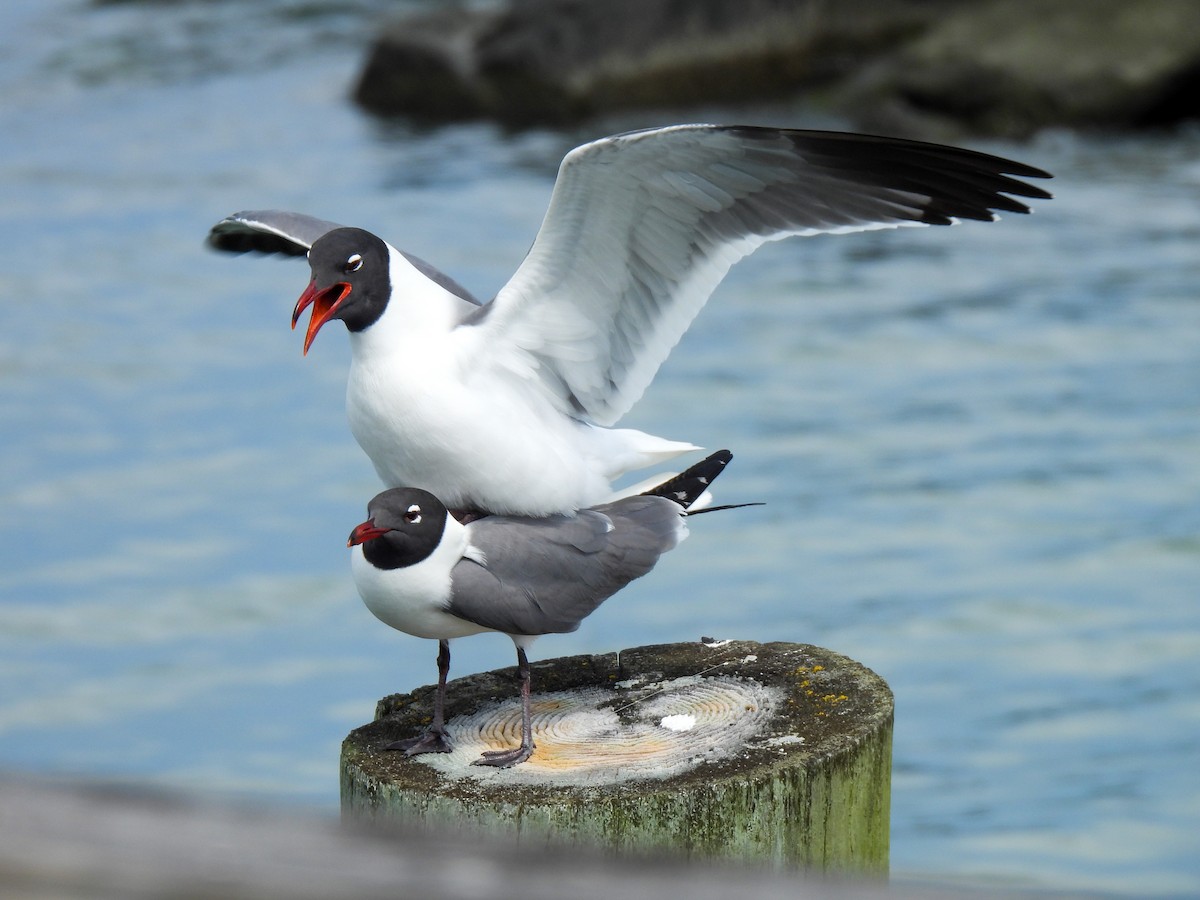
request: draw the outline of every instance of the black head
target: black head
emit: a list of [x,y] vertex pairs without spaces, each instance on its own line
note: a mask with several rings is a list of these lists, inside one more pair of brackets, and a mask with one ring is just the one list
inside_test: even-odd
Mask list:
[[386,307],[391,290],[389,270],[390,257],[387,245],[377,236],[359,228],[337,228],[325,234],[314,243],[307,254],[313,277],[296,304],[293,315],[293,329],[304,309],[311,304],[313,308],[304,343],[306,354],[319,329],[330,319],[341,319],[350,331],[361,331],[379,319]]
[[446,525],[447,509],[434,495],[421,489],[397,488],[381,492],[368,503],[369,519],[352,530],[347,546],[363,545],[363,553],[369,562],[381,569],[395,569],[414,565],[429,557],[439,545]]

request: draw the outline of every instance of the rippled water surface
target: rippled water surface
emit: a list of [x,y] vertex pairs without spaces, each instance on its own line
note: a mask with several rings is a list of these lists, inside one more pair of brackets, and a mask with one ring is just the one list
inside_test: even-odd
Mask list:
[[[538,642],[541,657],[715,636],[815,642],[856,657],[886,677],[897,695],[892,863],[896,875],[1142,894],[1200,891],[1200,503],[1200,133],[1139,138],[1046,135],[1027,145],[983,145],[1054,171],[1056,200],[995,224],[783,242],[737,266],[626,423],[736,453],[721,499],[768,499],[768,506],[695,521],[692,539],[571,634]],[[355,597],[343,543],[378,484],[343,422],[346,338],[330,327],[303,359],[288,314],[308,275],[303,261],[211,255],[200,243],[210,224],[235,209],[280,206],[369,227],[490,297],[520,260],[541,218],[561,153],[578,142],[621,128],[679,119],[672,112],[560,131],[507,134],[483,123],[434,129],[382,125],[358,113],[345,99],[379,3],[344,4],[332,15],[297,2],[155,4],[14,0],[0,12],[0,281],[4,310],[0,349],[0,768],[117,778],[336,809],[338,744],[384,694],[431,681],[435,647],[379,625]],[[487,635],[457,645],[456,675],[511,664],[509,640]],[[720,115],[801,124],[803,110]]]

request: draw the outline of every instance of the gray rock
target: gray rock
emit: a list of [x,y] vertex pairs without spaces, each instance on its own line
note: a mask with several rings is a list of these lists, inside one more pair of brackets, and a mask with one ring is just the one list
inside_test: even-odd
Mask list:
[[1021,136],[1052,125],[1130,127],[1164,124],[1200,115],[1200,3],[1180,0],[1043,0],[1036,4],[956,0],[548,0],[514,0],[510,5],[485,9],[446,8],[389,26],[375,43],[356,89],[355,98],[371,112],[446,120],[486,117],[517,125],[568,121],[620,109],[719,104],[803,96],[831,113],[873,130],[923,134],[965,131]]
[[486,116],[512,123],[565,121],[620,108],[740,101],[788,95],[809,85],[830,83],[855,71],[861,60],[924,32],[939,12],[960,6],[964,0],[803,0],[521,0],[497,10],[445,10],[402,21],[386,29],[373,48],[356,89],[355,98],[370,111],[450,120]]
[[1200,116],[1200,3],[1177,0],[1042,0],[1035,6],[995,0],[962,8],[892,54],[881,58],[852,78],[838,91],[838,103],[858,111],[860,120],[886,130],[922,131],[956,129],[1014,137],[1026,136],[1043,127],[1139,127],[1163,125]]

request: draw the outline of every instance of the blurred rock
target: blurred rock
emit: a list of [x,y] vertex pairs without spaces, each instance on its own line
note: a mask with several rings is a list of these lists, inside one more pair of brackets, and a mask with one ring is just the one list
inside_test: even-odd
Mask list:
[[859,120],[882,130],[924,131],[944,129],[948,123],[973,132],[1021,138],[1045,126],[1138,128],[1166,125],[1200,116],[1200,3],[1171,0],[1043,0],[1035,6],[994,0],[961,8],[897,50],[871,62],[839,88],[839,104],[860,111]]
[[516,124],[568,121],[611,109],[736,101],[785,96],[809,85],[833,83],[885,49],[921,36],[940,13],[963,6],[964,0],[730,0],[517,0],[494,10],[445,9],[398,22],[384,30],[372,50],[356,90],[356,99],[370,111],[449,120],[485,116]]
[[1052,125],[1126,127],[1166,124],[1200,115],[1200,4],[1178,0],[1044,0],[1036,5],[960,0],[623,0],[513,0],[510,4],[487,9],[447,8],[389,25],[373,47],[354,95],[371,112],[443,120],[489,117],[514,125],[562,122],[623,108],[743,102],[800,95],[860,125],[907,134],[967,130],[1015,137]]

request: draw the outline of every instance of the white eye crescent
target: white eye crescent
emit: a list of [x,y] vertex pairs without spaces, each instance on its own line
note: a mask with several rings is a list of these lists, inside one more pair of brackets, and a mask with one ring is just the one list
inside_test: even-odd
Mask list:
[[416,504],[412,504],[408,509],[404,515],[405,521],[414,524],[419,524],[422,519],[420,506]]
[[355,272],[362,268],[363,263],[363,259],[360,254],[354,253],[349,256],[343,266],[343,271],[347,273]]

